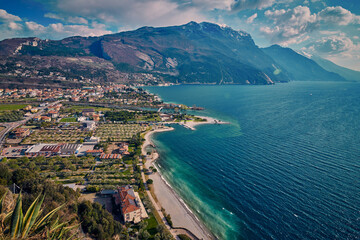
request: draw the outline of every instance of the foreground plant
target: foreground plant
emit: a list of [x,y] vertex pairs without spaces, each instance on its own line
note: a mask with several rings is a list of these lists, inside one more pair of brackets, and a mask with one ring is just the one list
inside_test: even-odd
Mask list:
[[72,239],[73,236],[66,238],[65,234],[76,227],[78,226],[66,226],[66,223],[59,223],[59,218],[52,222],[52,218],[56,212],[60,210],[64,205],[59,206],[48,213],[45,216],[41,217],[43,210],[41,207],[45,197],[40,195],[34,200],[24,215],[22,209],[22,198],[21,193],[18,195],[15,206],[7,209],[4,208],[4,199],[8,193],[5,193],[0,200],[0,240],[13,239]]

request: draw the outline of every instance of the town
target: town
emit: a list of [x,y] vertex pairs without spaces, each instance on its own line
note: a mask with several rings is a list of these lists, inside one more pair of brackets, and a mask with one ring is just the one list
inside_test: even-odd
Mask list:
[[[141,239],[170,239],[175,235],[171,231],[171,217],[162,209],[157,209],[151,180],[149,176],[157,172],[155,167],[145,167],[146,161],[150,161],[156,149],[148,149],[144,156],[142,150],[145,133],[170,129],[168,124],[179,124],[192,129],[186,123],[201,123],[207,120],[186,113],[186,110],[203,110],[198,106],[189,107],[184,105],[164,103],[157,96],[142,89],[119,84],[110,84],[105,86],[98,86],[69,89],[0,89],[0,152],[0,165],[14,174],[20,171],[29,171],[60,186],[69,188],[79,194],[78,201],[99,204],[109,213],[113,215],[114,225],[118,220],[122,236],[137,237]],[[107,233],[99,231],[93,223],[81,227],[88,236],[96,238]],[[24,190],[24,181],[9,180],[14,195]],[[185,230],[178,230],[182,239],[193,235]],[[85,220],[80,216],[76,221]]]

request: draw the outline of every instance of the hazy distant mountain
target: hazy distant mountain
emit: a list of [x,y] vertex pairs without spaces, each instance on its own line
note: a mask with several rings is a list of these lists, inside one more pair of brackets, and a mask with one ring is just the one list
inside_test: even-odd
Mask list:
[[[16,39],[9,39],[0,42],[0,73],[3,78],[10,70],[15,76],[24,75],[24,69],[30,70],[29,76],[36,78],[36,72],[46,73],[50,70],[52,75],[45,75],[49,78],[55,74],[61,80],[63,75],[68,79],[76,79],[91,78],[97,81],[117,81],[126,77],[128,81],[132,81],[131,76],[141,73],[149,73],[164,80],[182,83],[248,84],[270,84],[274,82],[289,81],[288,74],[270,57],[257,47],[249,34],[244,32],[206,22],[200,23],[191,22],[185,25],[159,28],[145,27],[131,31],[97,37],[71,37],[59,41],[41,40],[36,38]],[[123,73],[129,73],[125,77]]]
[[291,80],[298,80],[305,81],[309,80],[316,81],[345,81],[346,79],[338,74],[333,72],[327,71],[314,61],[304,56],[299,54],[293,50],[289,48],[284,48],[278,45],[274,45],[267,48],[263,48],[262,50],[277,62],[281,67],[287,71],[290,75]]
[[322,58],[318,56],[313,55],[311,58],[313,60],[326,70],[332,72],[336,73],[340,75],[346,79],[350,81],[360,81],[360,72],[336,65],[336,64],[328,60]]

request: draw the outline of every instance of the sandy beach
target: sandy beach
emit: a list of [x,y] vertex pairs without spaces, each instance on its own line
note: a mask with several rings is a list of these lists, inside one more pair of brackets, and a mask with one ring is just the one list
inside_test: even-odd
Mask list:
[[[170,229],[170,232],[175,236],[182,233],[186,233],[192,237],[192,239],[215,239],[212,235],[206,228],[203,224],[191,211],[175,191],[171,187],[165,180],[158,171],[157,173],[153,173],[148,177],[153,180],[153,184],[154,192],[158,201],[153,205],[158,209],[164,208],[167,213],[171,215],[172,220],[174,228],[184,228],[190,231],[191,233],[185,231],[181,229]],[[148,132],[145,136],[145,141],[142,147],[142,153],[146,156],[146,146],[154,144],[151,141],[151,136],[157,132],[170,131],[174,128],[169,128],[158,129]],[[148,156],[145,166],[147,169],[151,166],[157,167],[154,164],[159,155],[157,153],[153,153],[150,158]],[[196,236],[196,238],[190,235],[192,234]]]

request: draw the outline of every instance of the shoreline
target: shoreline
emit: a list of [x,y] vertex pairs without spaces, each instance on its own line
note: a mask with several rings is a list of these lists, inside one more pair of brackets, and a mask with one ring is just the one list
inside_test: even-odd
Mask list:
[[[166,213],[171,215],[174,228],[169,229],[175,238],[177,234],[181,234],[185,233],[194,239],[216,239],[213,235],[191,210],[184,201],[175,191],[172,187],[161,174],[158,167],[154,164],[160,155],[156,152],[149,157],[145,157],[147,158],[145,165],[147,169],[151,166],[155,167],[158,171],[147,176],[153,180],[154,193],[158,201],[153,205],[161,205],[161,207],[165,209]],[[146,147],[149,145],[156,146],[152,143],[151,139],[154,133],[160,132],[171,131],[175,128],[169,127],[164,128],[152,130],[148,132],[144,135],[145,140],[142,146],[142,154],[146,156]],[[198,122],[201,124],[207,123],[209,122]],[[195,238],[191,234],[196,236]]]
[[205,121],[184,121],[186,120],[179,122],[164,122],[164,124],[178,124],[184,127],[194,131],[195,129],[196,131],[196,126],[206,124],[212,124],[216,125],[221,124],[230,124],[229,122],[225,122],[211,117],[201,116],[195,116],[195,117],[207,120]]

